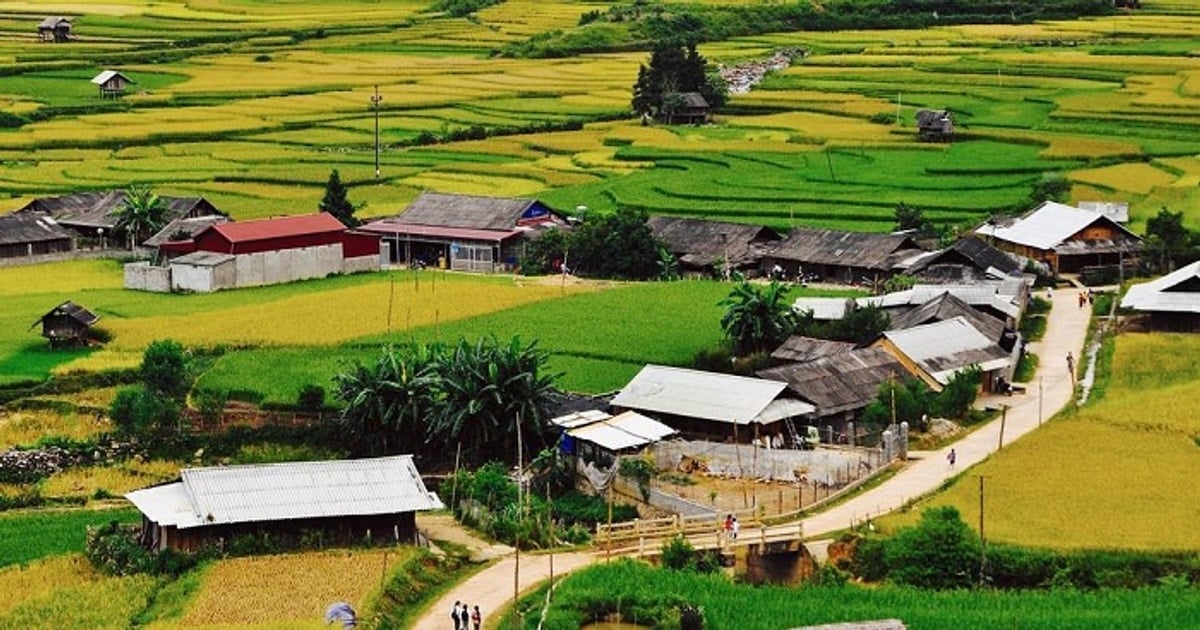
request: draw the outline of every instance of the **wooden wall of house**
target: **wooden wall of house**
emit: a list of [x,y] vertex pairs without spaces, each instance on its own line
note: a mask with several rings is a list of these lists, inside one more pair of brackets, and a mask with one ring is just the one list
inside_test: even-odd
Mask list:
[[0,258],[11,258],[35,256],[63,252],[68,252],[72,250],[72,242],[68,237],[58,240],[53,240],[25,243],[15,243],[0,245]]
[[1200,333],[1200,313],[1152,312],[1149,319],[1151,329],[1156,331],[1171,332]]

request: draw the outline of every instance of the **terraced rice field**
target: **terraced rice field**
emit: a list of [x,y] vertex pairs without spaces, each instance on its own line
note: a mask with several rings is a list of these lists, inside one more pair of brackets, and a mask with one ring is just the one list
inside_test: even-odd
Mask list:
[[[14,196],[0,210],[37,195],[151,182],[163,192],[206,196],[241,219],[312,211],[329,170],[338,167],[367,215],[395,214],[421,190],[539,196],[562,208],[636,205],[661,213],[715,216],[780,225],[821,225],[876,230],[888,228],[897,202],[923,206],[945,223],[966,228],[993,212],[1023,210],[1033,182],[1046,173],[1062,173],[1077,184],[1073,197],[1130,200],[1136,223],[1165,205],[1200,218],[1200,195],[1188,173],[1195,170],[1194,138],[1200,131],[1193,53],[1200,49],[1200,17],[1184,3],[1153,3],[1143,12],[1091,19],[1019,25],[955,26],[922,30],[771,34],[704,44],[700,50],[713,62],[732,63],[786,47],[806,48],[810,54],[745,95],[736,95],[713,127],[643,129],[633,119],[610,121],[628,111],[629,89],[645,53],[625,52],[536,60],[495,57],[501,46],[556,29],[570,31],[593,5],[565,0],[508,0],[466,19],[429,14],[423,1],[272,4],[268,2],[154,3],[79,4],[78,40],[68,47],[35,44],[28,35],[33,14],[17,4],[0,23],[0,56],[20,65],[18,73],[0,78],[0,110],[29,118],[20,128],[0,135],[0,192]],[[913,114],[921,107],[953,109],[961,136],[953,146],[928,146],[915,140]],[[101,101],[86,79],[111,64],[137,80],[134,92],[119,102]],[[497,138],[411,147],[421,134],[442,138],[474,126]],[[382,178],[374,179],[374,114],[369,103],[378,85]],[[585,124],[583,130],[541,130],[543,124]],[[1165,167],[1162,159],[1190,162],[1186,167]]]

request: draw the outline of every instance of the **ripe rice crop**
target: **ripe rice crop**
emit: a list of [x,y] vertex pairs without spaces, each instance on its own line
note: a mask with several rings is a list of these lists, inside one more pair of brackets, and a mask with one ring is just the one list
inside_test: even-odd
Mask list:
[[60,589],[83,585],[93,581],[99,577],[85,558],[78,554],[70,554],[36,561],[21,565],[8,566],[0,570],[0,619],[4,618],[14,608],[28,601],[45,597]]
[[178,477],[182,464],[178,462],[158,461],[142,462],[129,461],[111,465],[70,468],[55,474],[41,484],[42,494],[47,497],[89,499],[101,492],[111,496],[120,496],[135,490],[155,485]]
[[[1146,550],[1200,550],[1200,531],[1179,524],[1193,521],[1200,501],[1200,487],[1195,482],[1196,436],[1200,435],[1200,409],[1189,402],[1200,372],[1200,339],[1187,335],[1129,334],[1118,336],[1111,381],[1101,399],[1064,418],[1053,420],[970,471],[944,492],[917,505],[913,511],[877,520],[886,529],[915,522],[920,509],[948,503],[957,507],[968,524],[978,523],[979,503],[976,474],[986,475],[986,529],[989,540],[1060,549],[1115,548]],[[1029,470],[1039,470],[1038,483],[1029,483]]]
[[[48,293],[58,295],[90,289],[119,289],[123,282],[119,263],[111,260],[96,259],[98,260],[82,260],[26,266],[0,267],[0,296],[27,295],[33,292]],[[47,297],[46,312],[57,305],[53,297]]]
[[1157,168],[1150,164],[1138,163],[1131,163],[1093,169],[1072,171],[1070,175],[1071,179],[1087,183],[1108,186],[1120,191],[1144,194],[1151,192],[1155,187],[1171,185],[1177,178],[1173,175]]
[[377,589],[385,570],[401,565],[412,549],[401,548],[357,550],[339,550],[229,559],[215,562],[205,575],[201,588],[179,621],[180,628],[214,624],[255,624],[267,622],[303,623],[320,620],[326,607],[332,602],[345,601],[360,610],[371,593]]
[[125,577],[106,577],[90,580],[85,583],[56,589],[40,597],[25,600],[0,617],[0,628],[29,628],[31,620],[35,620],[38,627],[60,630],[117,630],[130,627],[133,617],[146,606],[157,585],[157,579],[147,575]]
[[87,413],[62,413],[50,410],[0,410],[0,451],[20,445],[32,446],[42,437],[53,436],[81,440],[89,438],[109,429],[106,424],[97,423],[93,414]]

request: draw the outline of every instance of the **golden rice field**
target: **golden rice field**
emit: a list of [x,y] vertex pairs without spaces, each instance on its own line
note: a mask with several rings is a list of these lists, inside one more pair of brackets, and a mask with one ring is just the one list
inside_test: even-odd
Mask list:
[[178,620],[154,624],[150,628],[165,630],[169,628],[223,627],[229,625],[252,625],[257,628],[320,626],[325,607],[334,602],[346,601],[359,611],[365,612],[373,592],[377,592],[383,577],[389,569],[400,565],[414,550],[403,548],[340,550],[228,559],[215,562],[205,573],[201,587]]
[[41,437],[52,435],[78,440],[83,440],[109,430],[109,425],[102,423],[98,423],[94,414],[86,413],[64,413],[48,410],[14,410],[0,409],[0,451],[20,445],[32,445]]
[[148,576],[108,577],[98,575],[80,555],[67,555],[36,562],[26,566],[18,565],[0,569],[0,629],[13,629],[34,627],[73,630],[109,629],[116,630],[129,627],[134,615],[145,607],[157,584],[156,579]]
[[1194,403],[1194,393],[1200,374],[1200,338],[1191,335],[1125,334],[1118,338],[1112,380],[1103,398],[1074,413],[1055,419],[962,475],[951,488],[917,504],[913,511],[879,519],[886,529],[914,523],[921,508],[946,504],[957,506],[966,522],[975,527],[979,519],[977,475],[985,475],[985,530],[989,540],[1060,549],[1107,547],[1146,550],[1200,550],[1200,530],[1189,525],[1200,519],[1200,486],[1195,481],[1200,452],[1200,409]]
[[131,460],[106,466],[75,467],[56,473],[40,484],[41,495],[50,498],[75,499],[91,499],[101,490],[111,496],[121,496],[131,491],[152,486],[178,478],[180,469],[184,466],[179,462],[155,460],[151,461],[135,461]]

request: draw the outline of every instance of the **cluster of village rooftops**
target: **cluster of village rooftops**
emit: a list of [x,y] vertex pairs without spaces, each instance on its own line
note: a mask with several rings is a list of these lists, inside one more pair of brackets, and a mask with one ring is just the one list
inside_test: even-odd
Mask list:
[[[1112,207],[1080,208],[1047,201],[1020,218],[985,224],[947,247],[928,251],[910,234],[873,234],[798,227],[785,234],[767,227],[680,217],[652,216],[649,227],[677,258],[685,276],[719,276],[735,269],[749,276],[777,276],[880,287],[892,275],[907,274],[917,282],[910,289],[855,298],[798,298],[793,307],[818,319],[838,319],[855,306],[875,305],[889,316],[890,328],[868,343],[855,344],[797,336],[789,339],[771,354],[783,364],[748,377],[648,364],[602,409],[576,410],[553,420],[576,453],[601,462],[675,435],[796,447],[804,437],[795,427],[819,427],[822,438],[855,434],[853,423],[886,380],[918,378],[936,392],[961,370],[978,365],[984,391],[1007,390],[1024,343],[1015,329],[1031,296],[1030,264],[1052,274],[1121,263],[1136,257],[1141,244]],[[423,261],[447,269],[480,272],[511,271],[526,244],[549,229],[570,229],[571,220],[538,200],[423,193],[402,213],[350,229],[327,213],[235,222],[203,198],[167,198],[170,224],[138,245],[152,260],[127,266],[126,285],[136,289],[212,291]],[[399,540],[415,535],[413,512],[442,506],[436,495],[425,490],[410,457],[352,462],[312,462],[185,472],[181,482],[129,494],[146,518],[146,545],[159,548],[195,546],[211,535],[223,536],[277,519],[315,523],[330,518]],[[0,249],[5,257],[36,259],[102,247],[113,232],[124,193],[116,190],[38,199],[0,219]],[[1194,326],[1200,312],[1200,262],[1129,291],[1124,305],[1160,316],[1164,326]],[[96,322],[97,317],[69,301],[50,311],[42,320],[44,333],[65,337]],[[286,505],[275,505],[269,497],[286,495],[290,484],[326,477],[330,483],[294,491]]]

